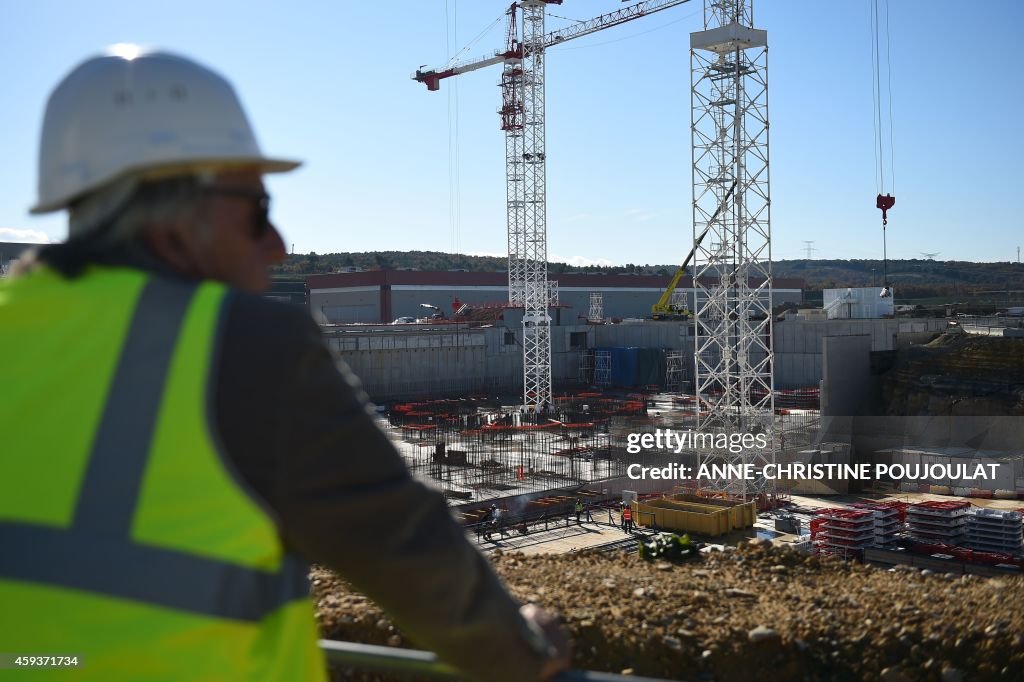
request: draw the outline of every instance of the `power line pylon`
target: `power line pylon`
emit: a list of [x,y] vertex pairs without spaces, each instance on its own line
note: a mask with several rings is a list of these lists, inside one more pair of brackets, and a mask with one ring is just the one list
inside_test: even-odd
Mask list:
[[704,30],[691,34],[691,67],[694,240],[707,227],[710,232],[695,250],[695,388],[698,398],[698,431],[711,433],[766,435],[767,448],[746,445],[701,455],[701,464],[753,465],[753,478],[717,477],[701,485],[745,499],[774,494],[774,482],[763,477],[763,467],[775,461],[771,295],[772,291],[767,93],[767,32],[753,28],[752,0],[705,0]]

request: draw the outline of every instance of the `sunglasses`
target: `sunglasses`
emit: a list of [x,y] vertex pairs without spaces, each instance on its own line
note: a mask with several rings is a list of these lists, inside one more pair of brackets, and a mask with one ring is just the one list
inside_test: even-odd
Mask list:
[[233,198],[245,199],[251,201],[255,207],[251,227],[251,236],[257,240],[261,239],[272,229],[269,217],[271,197],[266,193],[261,191],[238,188],[214,187],[207,187],[203,189],[203,194]]

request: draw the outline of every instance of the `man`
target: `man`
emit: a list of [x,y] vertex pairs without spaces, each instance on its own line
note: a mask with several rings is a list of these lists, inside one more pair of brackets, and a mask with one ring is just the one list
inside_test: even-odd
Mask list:
[[489,509],[484,519],[484,529],[483,536],[485,540],[490,541],[494,530],[496,528],[499,515],[499,512],[496,504],[492,504]]
[[68,243],[43,248],[0,286],[0,357],[4,357],[4,391],[0,392],[0,604],[0,638],[5,652],[80,654],[85,664],[75,679],[323,679],[325,674],[306,582],[306,561],[328,565],[387,610],[412,639],[476,678],[517,680],[545,678],[567,665],[567,645],[550,617],[531,607],[520,609],[454,522],[442,498],[413,480],[383,433],[376,428],[358,382],[328,353],[306,313],[252,295],[269,285],[268,267],[286,257],[283,242],[270,219],[262,173],[291,171],[298,163],[263,156],[232,86],[216,73],[182,57],[125,47],[82,63],[59,84],[48,101],[42,133],[36,213],[69,210]]
[[504,523],[504,511],[496,505],[492,505],[491,510],[491,531],[498,533],[500,538],[504,538],[505,534]]

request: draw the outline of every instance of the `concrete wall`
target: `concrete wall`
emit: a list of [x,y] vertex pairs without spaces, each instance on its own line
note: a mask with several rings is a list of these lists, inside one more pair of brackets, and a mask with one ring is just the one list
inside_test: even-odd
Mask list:
[[359,377],[371,398],[379,400],[464,393],[511,391],[522,385],[521,341],[507,345],[503,328],[472,330],[405,331],[399,328],[387,329],[349,329],[326,331],[327,343]]
[[[425,328],[380,326],[326,328],[325,334],[328,344],[361,379],[368,393],[375,400],[481,392],[517,392],[522,387],[522,328],[513,323],[511,327],[493,327],[467,330],[441,325],[433,329]],[[575,383],[578,379],[582,351],[599,346],[633,346],[680,349],[688,342],[686,322],[662,322],[637,325],[565,325],[552,328],[552,379],[554,384]],[[572,346],[573,333],[584,335],[575,339],[584,343]]]
[[991,471],[990,465],[995,465],[994,477],[965,479],[941,477],[927,477],[919,480],[897,481],[906,489],[920,490],[922,484],[962,489],[959,494],[964,494],[964,490],[974,488],[994,491],[999,490],[1024,492],[1024,459],[1019,454],[996,451],[972,451],[968,448],[928,448],[910,446],[876,452],[866,456],[865,460],[874,463],[890,465],[901,464],[915,469],[919,466],[942,465],[956,470],[958,464],[966,465],[968,471],[972,472],[977,464],[985,465],[987,474]]
[[846,416],[859,414],[869,397],[872,383],[870,354],[872,338],[868,335],[856,335],[854,336],[828,336],[823,338],[823,376],[820,395],[821,403],[820,407],[822,416]]
[[945,328],[946,320],[928,319],[823,320],[819,321],[789,319],[774,324],[773,348],[775,355],[775,386],[782,389],[817,385],[823,376],[822,369],[823,339],[827,336],[837,337],[863,335],[870,337],[872,351],[892,350],[914,343],[926,343]]
[[[505,327],[455,331],[452,327],[420,328],[375,326],[328,329],[325,333],[332,345],[363,380],[373,397],[380,399],[418,395],[498,390],[518,391],[522,381],[522,332],[517,311],[506,312]],[[774,324],[775,384],[779,389],[817,386],[823,377],[822,366],[823,338],[862,335],[870,339],[871,351],[888,350],[911,342],[924,343],[945,326],[944,319],[922,320],[788,321]],[[687,353],[686,366],[691,368],[693,347],[692,322],[646,322],[637,324],[593,325],[566,324],[552,327],[552,374],[554,383],[577,381],[582,350],[598,347],[636,347],[679,349]],[[582,345],[572,347],[573,334],[583,334]],[[506,345],[506,332],[512,332],[511,343]],[[563,322],[571,317],[561,312]]]
[[[1024,431],[1024,418],[1013,416],[877,416],[873,417],[857,417],[850,421],[847,432],[855,435],[854,445],[857,453],[877,453],[882,450],[910,448],[920,449],[931,448],[966,447],[974,451],[999,451],[1020,454],[1024,453],[1024,446],[1021,435]],[[1024,479],[1019,485],[1024,490]]]

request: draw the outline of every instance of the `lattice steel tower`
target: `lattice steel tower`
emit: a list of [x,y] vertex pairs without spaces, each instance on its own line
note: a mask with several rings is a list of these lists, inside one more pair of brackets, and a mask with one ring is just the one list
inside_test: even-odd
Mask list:
[[[691,33],[691,74],[694,238],[710,225],[710,230],[695,251],[695,389],[698,396],[698,431],[734,434],[766,434],[769,448],[743,447],[741,452],[704,453],[700,463],[753,464],[756,472],[775,460],[773,380],[773,361],[771,347],[771,263],[767,87],[767,32],[753,28],[752,0],[704,0],[704,31]],[[725,478],[704,483],[708,487],[747,498],[774,493],[774,483],[759,475],[753,480]]]
[[501,127],[505,134],[507,203],[507,221],[509,300],[510,305],[523,305],[525,293],[525,202],[524,115],[524,86],[523,49],[519,37],[516,19],[516,5],[512,4],[507,12],[508,20],[506,34],[506,54],[515,57],[504,62],[501,78],[502,104],[500,109]]
[[[522,164],[522,221],[513,228],[512,211],[520,208],[509,206],[510,297],[515,304],[520,294],[524,312],[524,405],[551,404],[551,354],[549,305],[551,296],[547,273],[546,178],[545,142],[544,31],[546,0],[525,0],[520,3],[523,26],[522,96],[523,100]],[[522,278],[521,283],[513,280],[513,248],[518,257],[516,276]]]

